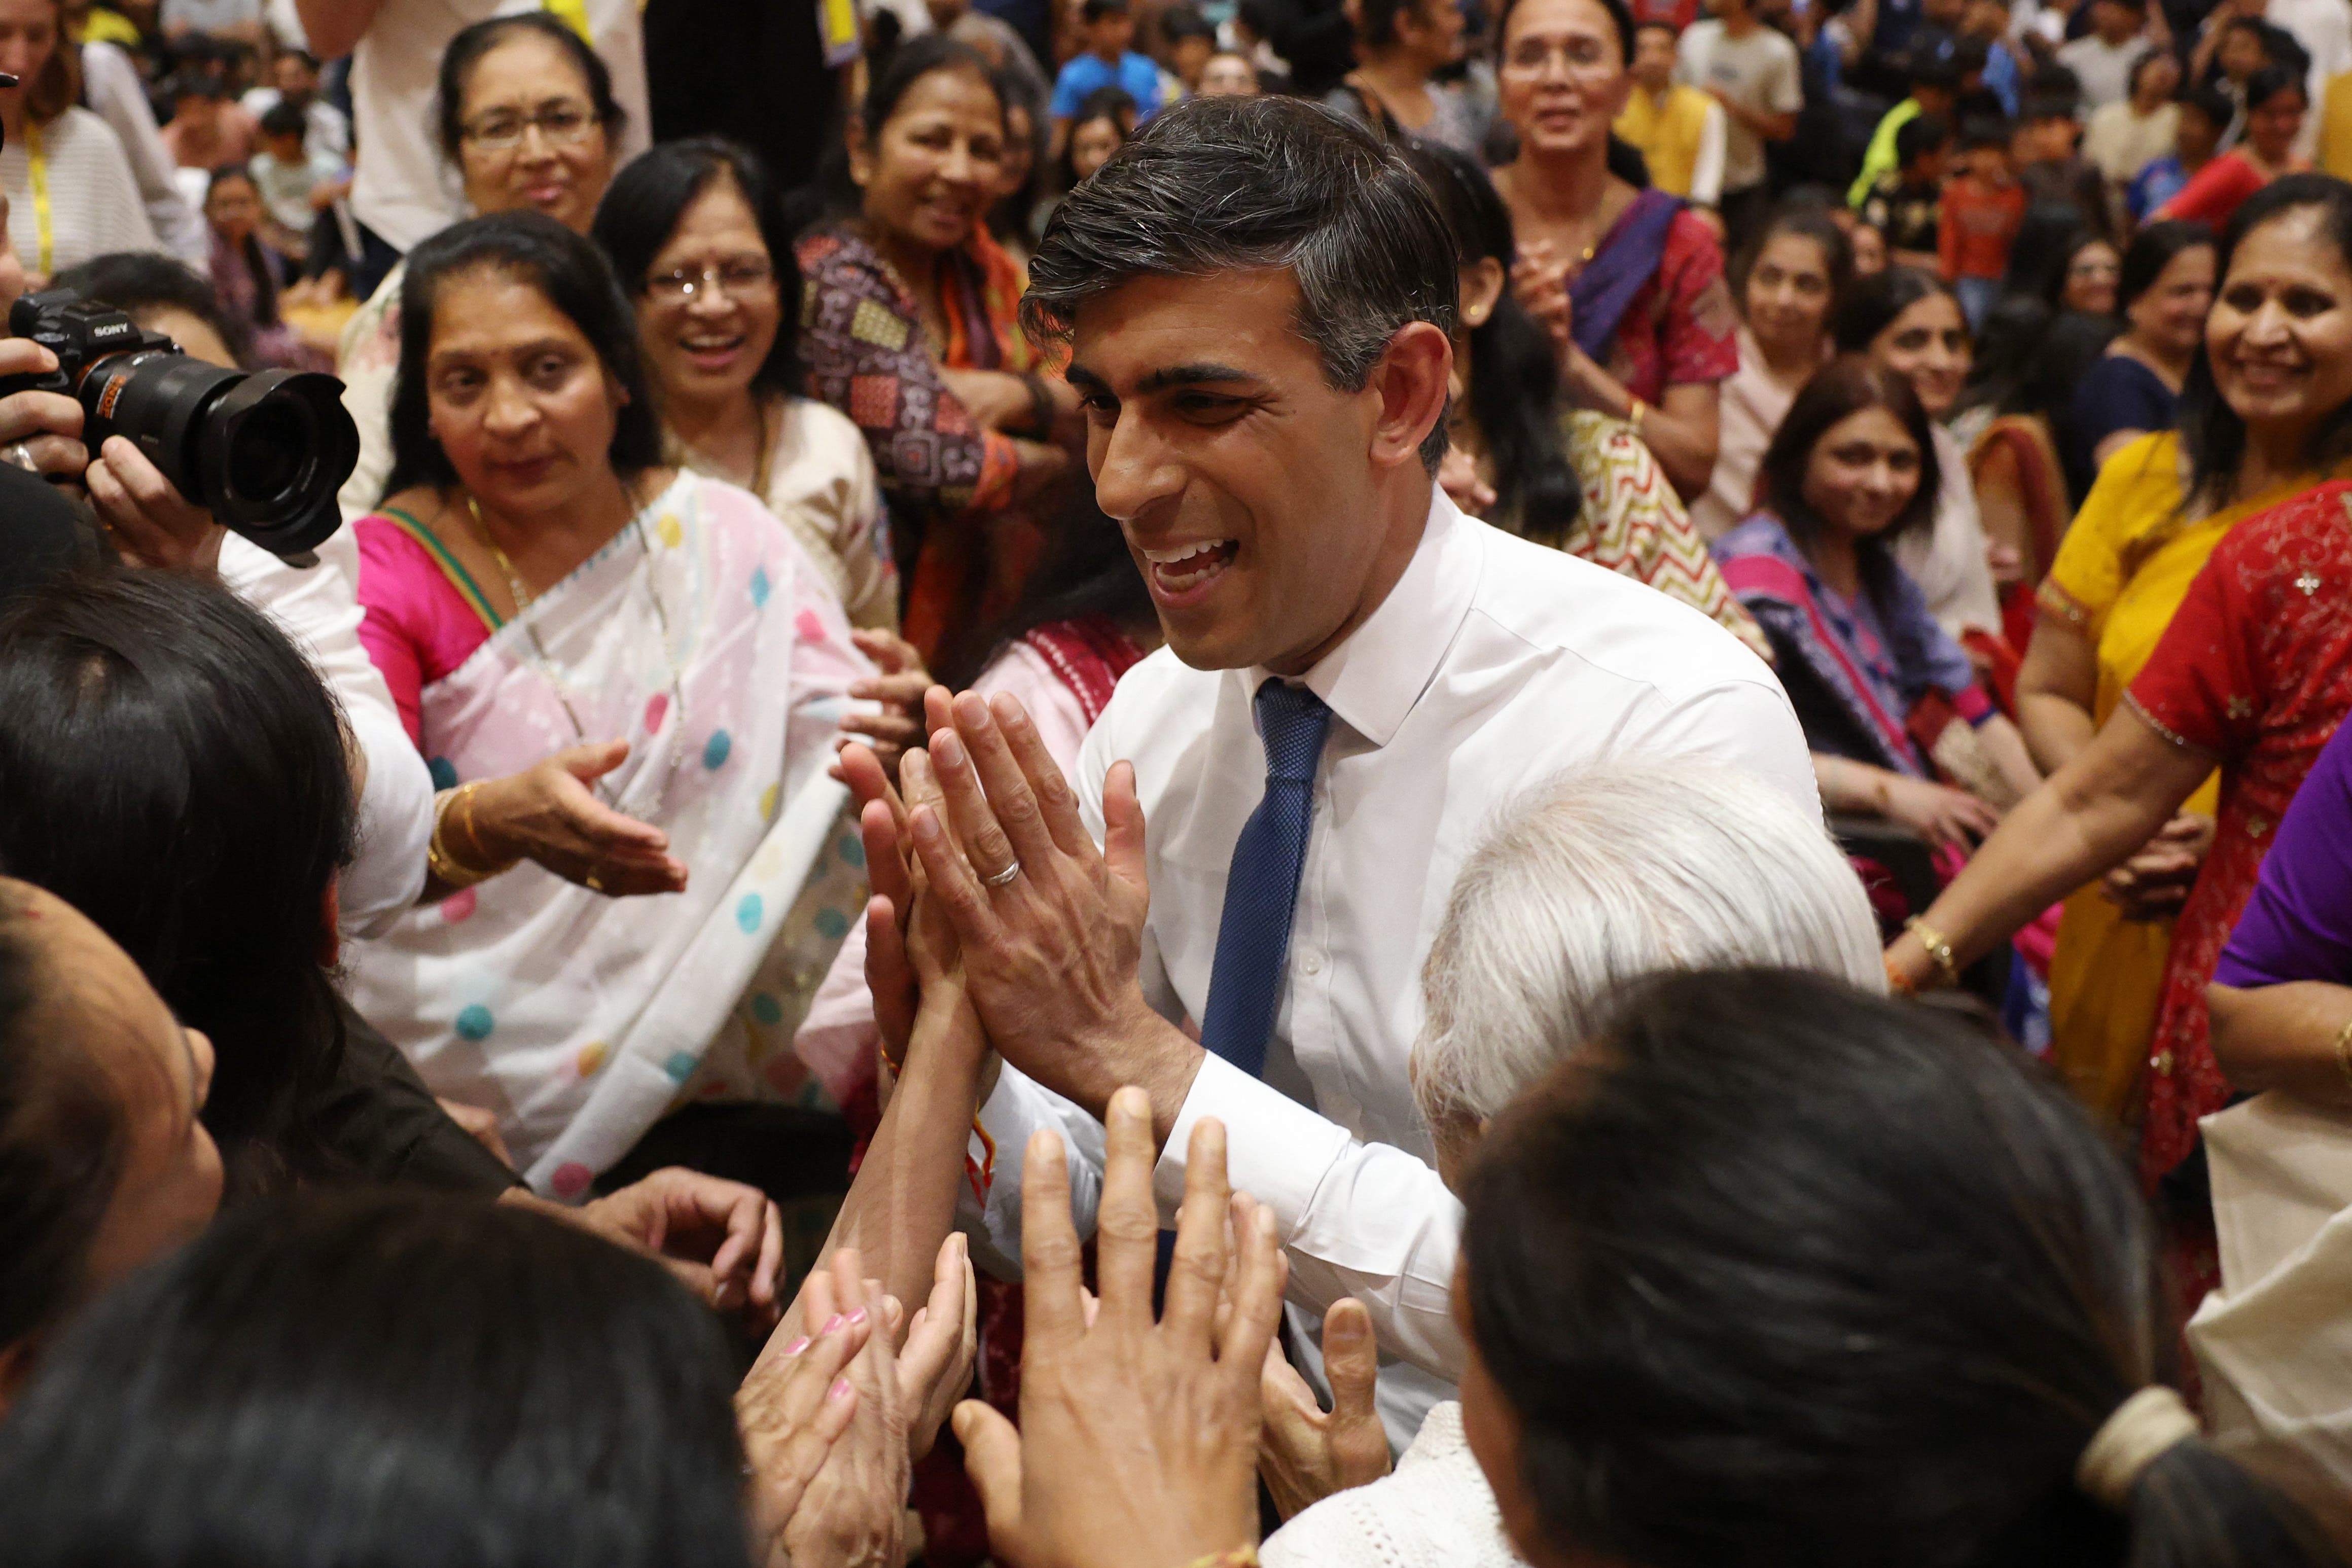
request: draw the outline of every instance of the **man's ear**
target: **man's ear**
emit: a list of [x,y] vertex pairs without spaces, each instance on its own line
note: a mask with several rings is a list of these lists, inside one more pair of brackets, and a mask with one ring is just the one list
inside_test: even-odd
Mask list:
[[1421,463],[1420,445],[1445,415],[1453,362],[1452,343],[1444,331],[1430,322],[1413,321],[1396,331],[1368,379],[1368,388],[1380,394],[1381,405],[1369,455],[1376,468]]

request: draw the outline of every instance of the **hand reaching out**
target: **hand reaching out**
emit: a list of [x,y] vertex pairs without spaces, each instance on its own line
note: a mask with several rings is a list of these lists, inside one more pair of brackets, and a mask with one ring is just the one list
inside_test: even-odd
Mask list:
[[844,1374],[856,1394],[856,1410],[781,1532],[782,1561],[794,1568],[895,1568],[904,1560],[905,1504],[911,1472],[908,1405],[886,1321],[895,1303],[862,1276],[857,1250],[843,1247],[804,1284],[801,1303],[803,1322],[825,1322],[824,1334],[839,1324],[873,1328]]
[[838,1375],[864,1346],[874,1325],[863,1316],[856,1323],[835,1319],[814,1336],[764,1352],[736,1393],[735,1405],[749,1475],[746,1512],[759,1561],[774,1568],[789,1568],[782,1538],[804,1495],[854,1416],[857,1403],[853,1384]]
[[[1160,1318],[1153,1321],[1151,1294],[1159,1227],[1152,1191],[1153,1109],[1141,1090],[1127,1087],[1110,1099],[1097,1243],[1098,1310],[1087,1320],[1061,1140],[1049,1131],[1032,1138],[1024,1169],[1024,1342],[1019,1431],[989,1405],[971,1400],[956,1408],[955,1426],[986,1512],[992,1552],[1015,1568],[1160,1568],[1254,1543],[1256,1532],[1255,1465],[1260,1436],[1260,1373],[1280,1311],[1285,1268],[1269,1211],[1226,1189],[1223,1127],[1204,1118],[1192,1132],[1174,1258]],[[1220,1294],[1230,1294],[1230,1310],[1219,1317]]]
[[451,824],[450,846],[470,863],[477,848],[493,864],[526,858],[569,880],[613,897],[683,891],[688,868],[667,853],[668,838],[659,828],[614,810],[594,795],[591,785],[625,762],[631,747],[626,740],[565,749],[520,773],[486,782],[466,804],[464,822],[471,825],[471,844],[459,824]]
[[1341,1298],[1325,1315],[1322,1340],[1326,1377],[1333,1392],[1333,1409],[1324,1412],[1312,1388],[1283,1355],[1279,1343],[1269,1343],[1262,1375],[1265,1428],[1257,1466],[1277,1510],[1286,1521],[1329,1495],[1381,1479],[1391,1468],[1388,1439],[1373,1400],[1379,1361],[1369,1311],[1354,1298]]
[[2141,921],[2168,919],[2179,913],[2196,880],[2212,840],[2214,819],[2199,814],[2184,813],[2176,816],[2129,859],[2107,873],[2102,883],[2105,897],[2118,906],[2127,919]]
[[[895,781],[905,751],[921,743],[924,733],[925,698],[935,683],[914,646],[887,630],[859,629],[852,632],[852,642],[877,665],[877,674],[851,685],[848,695],[883,703],[881,713],[853,713],[843,720],[835,747],[844,748],[861,738],[881,764],[887,778]],[[837,756],[828,773],[836,780],[846,780],[844,760]]]
[[939,1430],[970,1387],[977,1352],[977,1290],[966,1239],[961,1233],[951,1233],[940,1248],[931,1295],[909,1323],[898,1359],[900,1393],[912,1415],[908,1442],[912,1458],[919,1460],[932,1449]]
[[781,1310],[776,1289],[783,1262],[780,1210],[757,1188],[678,1167],[667,1167],[573,1212],[579,1222],[622,1244],[656,1254],[703,1300],[720,1310],[743,1310],[765,1326],[772,1326]]

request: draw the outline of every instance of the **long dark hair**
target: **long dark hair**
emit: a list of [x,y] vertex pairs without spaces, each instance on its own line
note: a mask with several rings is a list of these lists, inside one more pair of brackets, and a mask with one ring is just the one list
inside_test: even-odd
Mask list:
[[731,1404],[738,1374],[719,1321],[656,1262],[540,1214],[446,1195],[388,1192],[305,1196],[234,1209],[176,1256],[104,1298],[58,1337],[0,1431],[0,1521],[14,1568],[102,1563],[175,1568],[231,1562],[248,1568],[747,1568],[741,1448]]
[[[866,147],[872,152],[905,95],[923,78],[939,71],[963,71],[988,86],[999,103],[1001,122],[1003,101],[997,73],[974,47],[936,30],[875,48],[868,60],[869,87],[857,114]],[[792,214],[796,232],[823,222],[855,216],[863,210],[864,193],[851,175],[845,140],[836,138],[821,162],[814,183],[792,200]]]
[[2054,309],[2060,307],[2069,269],[2076,254],[2093,243],[2109,243],[2105,236],[2085,223],[2074,204],[2062,202],[2039,202],[2028,208],[2011,247],[2001,290],[2003,298],[2021,296],[2035,298]]
[[608,455],[614,471],[625,477],[659,464],[662,455],[660,426],[641,357],[635,313],[600,248],[556,220],[536,211],[511,211],[465,220],[432,236],[407,255],[401,300],[400,353],[389,417],[394,459],[385,496],[419,485],[450,486],[459,479],[430,428],[427,376],[438,290],[447,279],[480,268],[522,278],[580,330],[625,395]]
[[[1558,546],[1571,535],[1580,519],[1583,493],[1564,446],[1558,403],[1559,361],[1551,341],[1507,285],[1486,321],[1469,328],[1471,359],[1467,401],[1493,458],[1499,514],[1527,536]],[[1397,144],[1402,154],[1426,184],[1446,222],[1463,267],[1491,257],[1502,265],[1507,279],[1517,255],[1510,212],[1476,159],[1436,142],[1408,139]]]
[[751,213],[773,271],[781,311],[777,334],[751,384],[761,390],[793,395],[802,389],[802,370],[795,350],[803,282],[793,242],[793,232],[782,199],[759,156],[742,144],[713,134],[659,143],[624,166],[611,182],[596,209],[589,237],[604,250],[625,290],[636,299],[646,294],[653,260],[675,233],[688,208],[723,180],[730,182]]
[[[2247,434],[2244,423],[2220,393],[2206,351],[2201,345],[2189,370],[2179,405],[2178,426],[2191,473],[2185,499],[2190,504],[2218,509],[2231,499],[2246,448]],[[2317,208],[2327,241],[2335,245],[2342,264],[2352,268],[2352,185],[2332,176],[2313,173],[2284,175],[2248,198],[2237,210],[2221,235],[2217,259],[2217,284],[2224,287],[2235,250],[2254,229],[2297,209]],[[2352,401],[2320,420],[2305,442],[2303,457],[2308,470],[2326,473],[2352,457]]]
[[1882,596],[1896,568],[1891,551],[1895,541],[1932,523],[1941,479],[1929,421],[1907,378],[1877,365],[1864,354],[1846,354],[1818,370],[1797,395],[1759,465],[1758,496],[1784,524],[1792,541],[1810,556],[1827,526],[1803,497],[1804,478],[1815,446],[1830,429],[1851,416],[1873,408],[1885,409],[1904,428],[1919,450],[1919,487],[1888,529],[1854,542],[1864,582],[1874,596]]
[[226,589],[166,572],[117,572],[65,578],[20,602],[0,626],[0,869],[71,902],[125,950],[182,1020],[213,1037],[218,1063],[203,1121],[220,1142],[234,1188],[245,1191],[331,1169],[321,1141],[299,1110],[335,1076],[344,1040],[333,987],[321,963],[327,891],[353,852],[357,816],[339,710],[307,660],[265,616]]
[[1591,1043],[1522,1094],[1479,1142],[1465,1183],[1463,1251],[1471,1334],[1494,1391],[1519,1419],[1518,1466],[1547,1541],[1578,1556],[1671,1568],[2016,1565],[2320,1564],[2336,1561],[2316,1529],[2277,1493],[2197,1438],[2167,1449],[2142,1471],[2117,1510],[2092,1499],[2074,1479],[2085,1447],[2122,1403],[2168,1374],[2174,1344],[2148,1214],[2129,1174],[2071,1095],[2010,1044],[1959,1021],[1801,972],[1750,970],[1664,974],[1636,986]]
[[2195,248],[2215,247],[2215,238],[2210,227],[2198,220],[2171,219],[2156,222],[2139,230],[2123,254],[2118,276],[2117,310],[2120,315],[2151,287],[2168,266],[2182,253]]
[[1878,273],[1855,279],[1832,317],[1832,338],[1837,353],[1867,353],[1877,336],[1918,300],[1938,295],[1952,299],[1952,290],[1934,275],[1919,268],[1892,266]]
[[[256,325],[265,329],[279,325],[277,285],[271,260],[262,245],[257,229],[247,234],[237,248],[255,281],[256,295],[252,316]],[[246,163],[236,162],[215,169],[209,176],[205,204],[208,207],[212,195],[228,182],[241,180],[253,189],[257,205],[260,193]]]
[[2076,386],[2122,329],[2116,319],[2071,310],[2056,310],[2032,295],[2003,298],[1988,316],[1979,337],[1979,350],[1959,407],[1990,406],[1996,414],[2058,417],[2071,403]]
[[453,165],[459,161],[464,130],[462,110],[465,90],[476,64],[509,37],[520,32],[535,33],[555,45],[584,79],[593,113],[609,140],[617,136],[627,117],[614,95],[610,71],[597,52],[568,24],[547,11],[530,11],[487,18],[462,28],[446,46],[436,75],[436,127],[442,152]]
[[965,652],[943,663],[939,678],[952,689],[964,690],[1016,640],[1041,626],[1091,615],[1104,615],[1123,627],[1152,620],[1156,614],[1148,586],[1129,551],[1119,524],[1098,510],[1091,486],[1081,486],[1066,500],[1048,525],[1046,547],[1012,610],[976,636],[960,640]]

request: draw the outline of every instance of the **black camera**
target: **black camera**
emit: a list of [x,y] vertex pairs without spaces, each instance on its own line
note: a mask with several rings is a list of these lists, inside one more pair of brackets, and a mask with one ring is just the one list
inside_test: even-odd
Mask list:
[[331,535],[341,523],[336,495],[357,464],[360,437],[341,400],[341,382],[325,374],[277,370],[251,373],[226,370],[186,356],[168,337],[142,329],[129,315],[64,289],[20,297],[8,312],[9,331],[51,349],[60,366],[54,374],[0,378],[0,397],[24,390],[52,391],[77,397],[85,412],[84,443],[95,456],[107,437],[120,435],[132,441],[183,495],[227,527],[280,556],[300,556]]

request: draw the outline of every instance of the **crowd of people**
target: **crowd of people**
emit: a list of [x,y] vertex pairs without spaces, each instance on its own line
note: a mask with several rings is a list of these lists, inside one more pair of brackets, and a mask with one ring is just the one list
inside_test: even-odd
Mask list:
[[24,328],[0,338],[0,1539],[24,1565],[1015,1564],[1015,1568],[1951,1563],[2320,1568],[2352,1558],[2352,1385],[2340,1357],[2352,1218],[2352,5],[2326,0],[855,0],[752,9],[698,0],[0,0],[0,307],[69,291],[223,371],[333,372],[354,437],[324,541],[299,552],[205,506],[198,469]]

